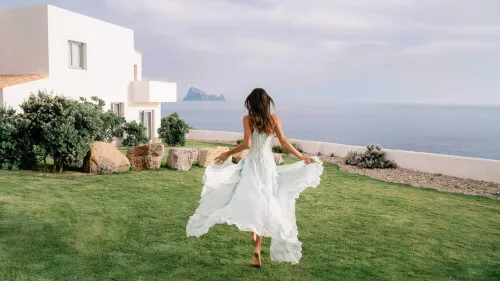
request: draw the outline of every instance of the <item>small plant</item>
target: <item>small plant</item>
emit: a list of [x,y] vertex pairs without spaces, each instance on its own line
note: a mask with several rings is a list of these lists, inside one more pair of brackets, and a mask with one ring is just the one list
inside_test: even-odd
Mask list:
[[286,154],[288,153],[285,148],[279,145],[275,145],[277,146],[273,146],[272,151],[275,153],[279,153]]
[[304,152],[301,147],[300,145],[293,143],[295,144],[291,144],[295,147],[295,149],[301,153],[305,153]]
[[132,121],[127,123],[123,126],[123,132],[124,130],[125,137],[122,143],[125,146],[131,147],[136,146],[140,144],[148,143],[149,142],[149,138],[147,138],[146,133],[146,129],[143,125],[136,122],[136,121]]
[[345,164],[356,166],[362,168],[369,169],[373,169],[377,168],[381,169],[390,168],[396,168],[397,166],[395,162],[385,159],[385,152],[383,152],[381,146],[377,145],[369,145],[364,153],[353,152],[349,152],[345,160]]
[[243,143],[244,140],[243,139],[239,139],[239,141],[238,139],[236,143],[238,144],[238,145],[242,143]]
[[[273,146],[272,150],[274,153],[289,154],[289,153],[284,147],[280,145],[275,145],[277,146]],[[304,152],[298,144],[292,144],[292,145],[295,149],[301,153],[305,153]]]
[[330,153],[330,157],[333,158],[336,156],[335,153]]
[[318,152],[317,155],[319,157],[324,155],[320,152]]
[[182,120],[177,112],[175,112],[164,118],[161,121],[161,126],[158,132],[161,139],[169,146],[185,145],[186,140],[185,139],[185,135],[189,132],[190,126],[183,120]]

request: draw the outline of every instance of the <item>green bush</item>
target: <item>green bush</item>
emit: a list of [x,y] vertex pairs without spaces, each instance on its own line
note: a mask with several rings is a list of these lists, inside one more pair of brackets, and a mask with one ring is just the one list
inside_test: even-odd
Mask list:
[[[289,154],[289,153],[284,147],[280,145],[275,145],[277,146],[273,146],[272,150],[274,153]],[[305,153],[304,152],[299,145],[295,144],[292,144],[292,145],[295,149],[301,153]]]
[[237,141],[238,146],[239,144],[243,143],[244,140],[243,139],[240,139],[238,140]]
[[288,152],[285,148],[280,145],[275,145],[277,146],[273,146],[272,150],[275,154],[276,153],[288,154]]
[[136,146],[142,144],[148,143],[150,140],[146,135],[146,129],[143,125],[138,123],[135,121],[130,121],[132,122],[125,123],[123,126],[123,130],[125,137],[123,140],[122,144],[125,146],[131,147]]
[[166,117],[162,118],[161,122],[161,126],[158,131],[160,138],[169,146],[178,146],[176,145],[184,146],[186,141],[185,136],[189,131],[190,127],[184,120],[180,119],[179,114],[175,112]]
[[103,122],[103,127],[96,140],[101,141],[111,142],[115,138],[123,138],[124,134],[124,125],[126,121],[124,117],[120,117],[110,110],[102,113],[101,118]]
[[33,94],[21,105],[23,112],[20,116],[26,122],[25,135],[29,141],[33,153],[38,155],[45,161],[48,156],[52,157],[54,161],[53,171],[63,171],[65,166],[80,166],[83,159],[93,143],[102,131],[104,121],[101,119],[104,105],[104,102],[95,96],[89,101],[83,98],[78,101],[43,91],[39,91],[37,95]]
[[15,125],[17,116],[15,110],[6,108],[0,107],[0,169],[10,169],[15,168],[18,164],[16,154],[17,141],[15,136],[16,132],[16,127]]
[[41,150],[34,146],[30,138],[26,133],[29,125],[30,124],[12,109],[0,107],[0,169],[34,169],[38,164],[37,152]]
[[377,168],[381,169],[390,168],[398,168],[395,162],[385,159],[385,153],[379,145],[369,145],[364,153],[353,152],[349,152],[345,160],[346,164],[368,169],[373,169]]
[[295,147],[295,149],[301,153],[305,153],[304,152],[301,147],[300,145],[293,143],[295,144],[291,144]]

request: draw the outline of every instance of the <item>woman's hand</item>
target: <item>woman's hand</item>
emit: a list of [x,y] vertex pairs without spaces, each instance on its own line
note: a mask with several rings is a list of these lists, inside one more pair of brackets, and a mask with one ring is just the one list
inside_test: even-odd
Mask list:
[[315,163],[315,160],[314,160],[310,157],[303,154],[300,158],[300,160],[304,161],[307,164]]
[[215,159],[215,163],[219,165],[223,164],[229,157],[229,155],[227,153],[223,153],[221,154]]

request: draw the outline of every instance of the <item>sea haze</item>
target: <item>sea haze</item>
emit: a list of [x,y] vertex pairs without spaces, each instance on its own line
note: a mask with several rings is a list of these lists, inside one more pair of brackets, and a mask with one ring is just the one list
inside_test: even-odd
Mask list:
[[[493,159],[500,160],[500,106],[467,106],[360,104],[328,105],[323,103],[319,105],[277,104],[277,113],[280,117],[286,135],[291,138],[339,143],[354,145],[365,145],[375,143],[388,148],[424,152]],[[176,111],[191,125],[198,129],[242,132],[242,118],[246,113],[242,102],[181,102],[162,105],[162,117]]]

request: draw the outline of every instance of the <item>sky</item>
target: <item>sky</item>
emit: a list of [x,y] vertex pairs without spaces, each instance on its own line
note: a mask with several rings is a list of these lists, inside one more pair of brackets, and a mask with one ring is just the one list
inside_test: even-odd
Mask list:
[[500,0],[287,0],[181,0],[0,0],[0,9],[49,3],[56,6],[130,28],[135,30],[136,48],[143,53],[143,78],[178,83],[178,94],[181,99],[191,85],[212,94],[224,94],[228,99],[241,100],[255,87],[263,87],[278,101],[343,103],[348,102],[470,104],[500,105]]

